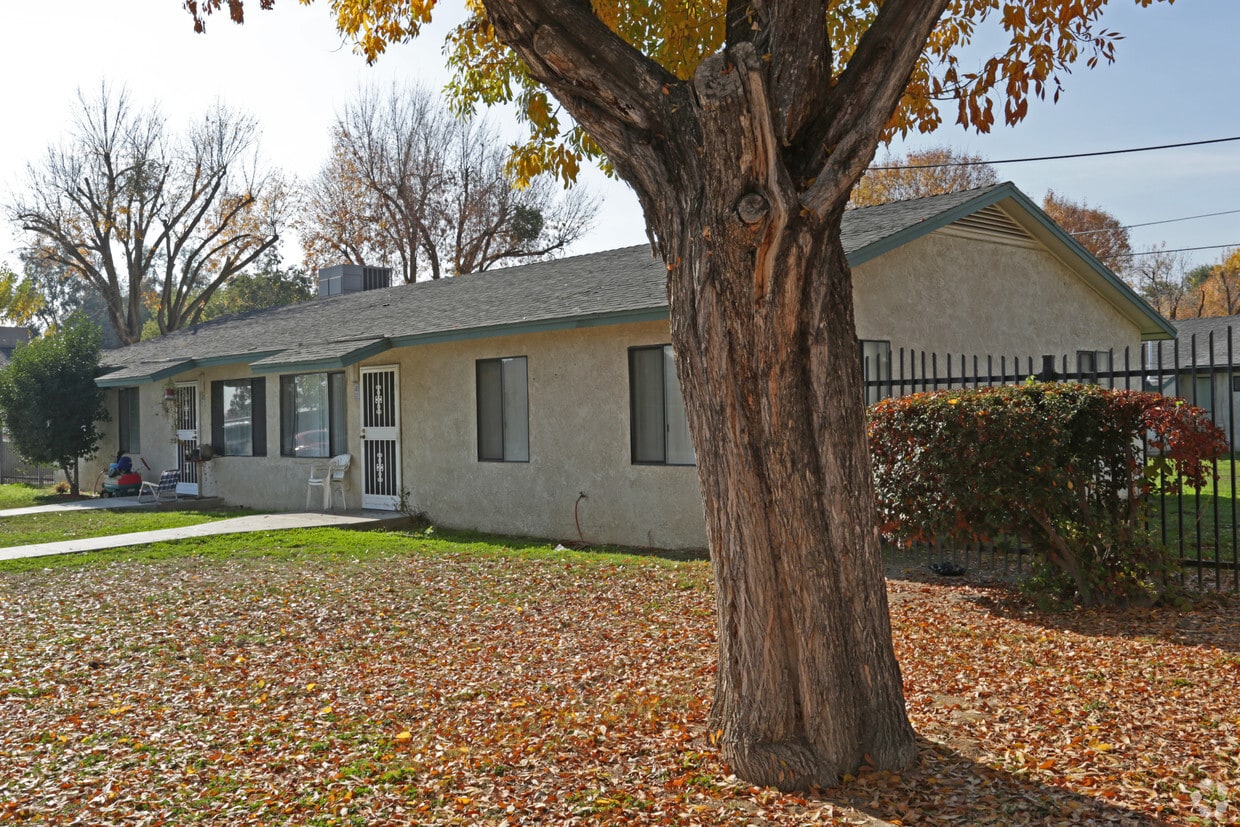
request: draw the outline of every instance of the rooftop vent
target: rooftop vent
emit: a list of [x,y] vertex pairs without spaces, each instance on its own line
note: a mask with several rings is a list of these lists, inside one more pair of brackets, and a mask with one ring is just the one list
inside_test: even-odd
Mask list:
[[321,269],[318,274],[319,298],[325,298],[338,295],[391,287],[391,269],[348,264],[344,264]]

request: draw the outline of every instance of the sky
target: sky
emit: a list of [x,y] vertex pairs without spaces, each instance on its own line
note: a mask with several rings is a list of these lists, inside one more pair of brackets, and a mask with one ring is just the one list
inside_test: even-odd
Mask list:
[[[371,67],[337,36],[326,1],[307,8],[291,0],[280,0],[273,12],[258,12],[256,0],[242,28],[217,15],[204,35],[195,34],[181,0],[60,0],[40,2],[0,1],[0,105],[0,203],[8,203],[24,182],[26,168],[68,132],[77,90],[96,91],[101,82],[125,86],[136,104],[157,104],[173,126],[182,127],[219,101],[255,116],[261,125],[264,156],[283,170],[303,178],[312,178],[326,158],[334,115],[362,86],[413,81],[439,90],[449,78],[441,50],[444,34],[462,17],[461,2],[442,1],[434,22],[415,43],[394,47]],[[1183,0],[1142,9],[1132,0],[1111,0],[1103,25],[1124,35],[1114,64],[1068,75],[1060,103],[1034,103],[1025,123],[981,136],[949,124],[936,133],[893,145],[893,152],[942,144],[991,160],[1119,149],[1240,136],[1240,52],[1234,41],[1240,29],[1240,3],[1235,0]],[[1210,146],[1067,161],[998,165],[998,172],[1039,202],[1047,190],[1110,211],[1127,225],[1240,209],[1240,141]],[[581,178],[602,203],[594,228],[570,252],[583,253],[646,242],[639,203],[627,186],[590,169]],[[1164,244],[1169,248],[1240,244],[1239,213],[1132,229],[1135,248]],[[0,219],[0,262],[17,267],[18,230]],[[1193,264],[1218,261],[1223,249],[1187,254]],[[501,111],[496,119],[501,128],[512,129]],[[287,249],[293,264],[300,252]]]

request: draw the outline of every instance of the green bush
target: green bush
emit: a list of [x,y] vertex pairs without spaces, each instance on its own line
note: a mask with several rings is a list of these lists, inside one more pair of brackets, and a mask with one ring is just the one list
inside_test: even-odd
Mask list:
[[[882,532],[896,541],[989,542],[1020,538],[1038,553],[1044,566],[1041,581],[1046,588],[1063,589],[1085,604],[1121,604],[1155,598],[1165,583],[1170,553],[1144,531],[1146,494],[1160,477],[1163,490],[1204,486],[1213,469],[1207,462],[1228,450],[1223,433],[1200,408],[1154,393],[1103,389],[1093,385],[1030,383],[1021,386],[926,393],[879,402],[870,409],[869,434]],[[1146,463],[1141,441],[1148,436],[1153,462]]]

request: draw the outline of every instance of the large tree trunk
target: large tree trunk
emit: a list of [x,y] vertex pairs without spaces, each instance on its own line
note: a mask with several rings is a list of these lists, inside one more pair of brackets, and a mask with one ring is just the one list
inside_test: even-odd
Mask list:
[[916,743],[904,709],[902,682],[892,643],[873,501],[850,273],[839,235],[843,209],[907,83],[913,65],[947,0],[885,0],[842,73],[835,75],[820,2],[728,3],[728,47],[700,63],[692,82],[681,82],[613,36],[585,4],[574,0],[484,0],[494,29],[596,140],[641,200],[651,235],[668,267],[672,338],[697,456],[717,591],[720,664],[711,726],[736,774],[748,781],[793,790],[832,785],[865,763],[894,770],[916,758]]
[[[742,778],[787,789],[832,785],[867,759],[880,767],[900,767],[915,758],[914,736],[905,716],[900,673],[893,653],[861,410],[862,387],[852,317],[849,272],[835,231],[800,224],[757,249],[739,242],[703,244],[673,272],[672,295],[693,309],[674,315],[673,337],[696,444],[717,593],[719,637],[719,665],[712,729],[721,731],[724,756]],[[777,282],[763,289],[764,277]],[[692,295],[695,280],[704,288]]]
[[721,106],[704,129],[698,207],[686,225],[710,230],[669,236],[672,336],[696,447],[717,591],[719,635],[719,667],[712,729],[721,732],[724,756],[742,778],[787,789],[832,785],[867,760],[880,767],[906,766],[916,755],[913,733],[905,715],[900,672],[893,653],[864,428],[860,362],[853,318],[851,276],[838,234],[843,205],[822,222],[800,210],[796,191],[771,159],[762,113],[736,106]]

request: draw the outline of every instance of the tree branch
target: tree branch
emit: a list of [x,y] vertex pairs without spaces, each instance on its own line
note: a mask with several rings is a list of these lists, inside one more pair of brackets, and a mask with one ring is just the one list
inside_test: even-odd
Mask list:
[[948,0],[887,0],[880,7],[874,22],[864,34],[829,97],[827,106],[812,131],[822,136],[821,148],[816,151],[825,155],[815,181],[803,195],[803,205],[821,218],[842,202],[871,160],[883,128],[893,115],[930,33],[948,4]]

